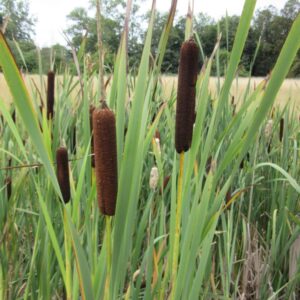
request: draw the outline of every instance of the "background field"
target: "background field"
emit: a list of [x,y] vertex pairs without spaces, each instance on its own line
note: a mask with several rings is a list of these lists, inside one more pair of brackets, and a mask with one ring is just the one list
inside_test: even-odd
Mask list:
[[[289,102],[292,106],[295,105],[295,109],[300,112],[300,79],[286,79],[281,87],[276,99],[275,106],[282,108]],[[246,90],[249,83],[249,78],[237,78],[233,83],[231,90],[231,96],[235,96],[235,102],[239,102],[242,98]],[[163,91],[162,95],[166,99],[170,98],[171,94],[176,90],[177,86],[177,76],[162,75],[161,79]],[[38,75],[24,75],[25,80],[28,88],[31,93],[35,92],[37,87],[41,92],[41,77]],[[12,97],[10,93],[7,85],[4,79],[3,74],[0,74],[0,97],[7,103],[11,103]],[[212,96],[215,97],[217,92],[218,86],[218,78],[211,76],[209,85]],[[264,78],[260,77],[252,77],[250,81],[250,87],[253,91],[255,88]],[[79,86],[73,93],[73,97],[77,95],[79,90]],[[222,86],[224,80],[222,77],[220,80],[220,86]],[[44,86],[46,86],[46,76],[43,77],[44,82]],[[96,78],[95,80],[95,87],[96,85]]]

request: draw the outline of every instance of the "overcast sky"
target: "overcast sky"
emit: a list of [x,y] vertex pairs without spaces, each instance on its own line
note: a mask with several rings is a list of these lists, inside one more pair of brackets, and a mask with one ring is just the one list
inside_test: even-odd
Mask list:
[[[66,20],[66,15],[76,7],[89,7],[89,0],[29,0],[30,4],[31,14],[37,18],[35,42],[41,47],[46,46],[50,46],[56,43],[66,44],[61,32],[66,28],[67,23]],[[217,19],[226,14],[226,9],[229,15],[236,14],[240,15],[243,6],[244,0],[195,0],[195,6],[194,10],[196,15],[200,12],[206,13],[211,16]],[[283,7],[286,0],[257,0],[256,8],[261,8],[272,4],[279,9]],[[186,13],[189,0],[178,0],[178,14],[183,15]],[[168,11],[171,1],[172,0],[157,0],[157,8],[161,11]],[[151,0],[146,0],[142,5],[145,11],[151,8]]]

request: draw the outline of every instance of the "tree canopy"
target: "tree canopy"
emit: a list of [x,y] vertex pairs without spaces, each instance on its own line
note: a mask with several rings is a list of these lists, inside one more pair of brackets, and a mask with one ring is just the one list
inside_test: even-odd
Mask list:
[[[288,0],[282,10],[277,10],[274,6],[269,6],[256,12],[251,26],[239,69],[239,75],[265,76],[271,71],[294,19],[300,13],[300,0]],[[24,68],[24,63],[16,45],[13,40],[17,41],[24,55],[28,71],[35,72],[38,68],[36,49],[33,40],[35,20],[29,13],[29,0],[0,0],[0,18],[9,15],[10,19],[6,31],[6,35],[15,54],[19,65]],[[194,31],[198,35],[202,48],[201,62],[210,55],[214,48],[219,32],[222,36],[219,53],[220,75],[224,75],[240,17],[238,16],[226,16],[217,21],[205,14],[201,13],[194,17]],[[90,54],[93,60],[97,62],[97,30],[95,0],[90,0],[91,9],[78,7],[69,12],[67,17],[69,25],[65,32],[75,49],[79,49],[81,44],[85,40],[85,52]],[[118,48],[124,21],[125,0],[102,0],[102,17],[101,21],[104,53],[106,70],[110,70],[113,65],[115,55]],[[140,7],[143,1],[134,0],[130,21],[128,49],[129,65],[135,68],[135,63],[141,54],[146,26],[150,14],[141,14]],[[184,38],[185,17],[178,17],[175,21],[169,39],[165,57],[161,70],[166,73],[177,73],[180,46]],[[157,11],[153,32],[152,53],[156,51],[161,33],[168,15]],[[65,65],[72,60],[69,47],[56,45],[56,52],[61,54],[56,60],[56,67]],[[300,76],[300,55],[299,52],[291,70],[290,76]],[[45,66],[48,65],[51,49],[47,48],[41,52]],[[216,65],[213,69],[216,75]]]

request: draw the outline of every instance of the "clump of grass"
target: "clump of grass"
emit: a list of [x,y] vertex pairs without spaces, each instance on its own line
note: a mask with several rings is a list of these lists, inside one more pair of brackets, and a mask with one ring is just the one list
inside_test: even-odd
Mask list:
[[115,213],[118,183],[117,176],[117,158],[115,116],[113,112],[109,109],[105,103],[103,103],[101,108],[95,109],[93,113],[94,148],[95,154],[95,165],[96,181],[98,200],[99,207],[102,213],[105,215],[113,216]]
[[55,84],[55,74],[53,71],[49,71],[48,73],[47,80],[47,118],[49,120],[53,118],[54,114],[54,110]]
[[68,156],[68,152],[66,148],[65,147],[61,147],[57,149],[56,154],[57,170],[57,174],[58,182],[60,187],[64,202],[68,203],[70,199],[70,186],[69,175]]

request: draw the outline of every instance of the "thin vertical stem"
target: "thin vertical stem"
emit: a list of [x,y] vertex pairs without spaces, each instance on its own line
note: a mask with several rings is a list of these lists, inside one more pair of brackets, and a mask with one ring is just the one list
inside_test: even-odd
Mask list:
[[105,293],[105,299],[109,300],[110,298],[110,284],[111,268],[112,256],[111,237],[111,216],[106,215],[105,217],[106,229],[106,269],[107,269],[106,274]]
[[97,25],[97,33],[98,45],[99,65],[99,82],[98,91],[100,96],[100,100],[103,101],[105,100],[105,94],[104,79],[103,60],[103,48],[102,37],[101,18],[101,0],[96,0],[96,5]]
[[180,152],[180,163],[178,179],[177,201],[176,209],[175,230],[174,245],[173,249],[174,249],[173,253],[171,282],[172,286],[171,299],[174,299],[175,295],[176,285],[177,274],[178,264],[179,251],[180,237],[181,218],[182,210],[182,196],[183,180],[184,158],[184,152]]
[[[67,300],[71,300],[72,298],[72,281],[71,276],[72,278],[71,261],[71,243],[69,234],[68,234],[66,226],[64,226],[65,244],[65,250],[66,268],[66,281],[64,289],[66,290],[64,290],[66,293],[66,298]],[[66,214],[66,211],[63,212]]]

